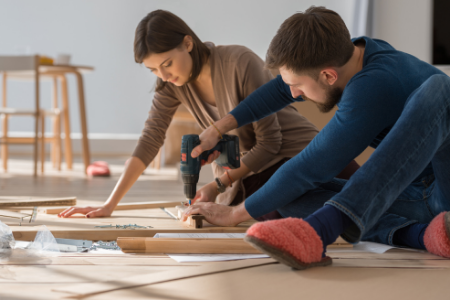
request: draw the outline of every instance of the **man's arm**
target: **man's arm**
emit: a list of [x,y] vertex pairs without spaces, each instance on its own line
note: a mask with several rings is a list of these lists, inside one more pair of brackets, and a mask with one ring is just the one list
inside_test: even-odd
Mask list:
[[321,184],[329,181],[338,174],[356,157],[367,147],[380,132],[394,124],[402,112],[402,105],[397,105],[393,99],[398,96],[395,92],[395,85],[399,83],[394,79],[383,82],[384,88],[380,90],[380,82],[365,77],[352,89],[356,92],[348,91],[345,99],[332,119],[304,150],[280,167],[267,183],[245,201],[245,208],[252,217],[256,218],[282,207],[296,200],[308,191],[317,187]]
[[285,84],[280,75],[279,76],[257,89],[251,94],[234,109],[230,113],[236,120],[238,124],[238,127],[257,121],[267,116],[277,112],[293,102],[304,101],[301,97],[295,98],[292,97],[289,86]]
[[201,144],[193,149],[191,154],[194,159],[203,152],[212,148],[218,143],[220,135],[242,126],[259,120],[282,109],[293,102],[302,101],[301,97],[293,98],[290,92],[289,86],[284,83],[280,75],[277,77],[257,89],[251,94],[226,116],[209,127],[200,134],[200,138]]

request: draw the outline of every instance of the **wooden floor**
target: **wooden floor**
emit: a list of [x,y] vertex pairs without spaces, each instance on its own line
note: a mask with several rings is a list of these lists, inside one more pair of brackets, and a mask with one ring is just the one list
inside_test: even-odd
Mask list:
[[[450,275],[450,261],[424,252],[393,249],[384,254],[362,253],[329,253],[333,260],[332,266],[300,271],[294,271],[269,259],[208,263],[178,263],[164,255],[100,254],[64,254],[54,257],[25,256],[17,254],[7,260],[0,260],[0,300],[39,299],[66,299],[70,296],[91,299],[282,299],[448,299],[448,286]],[[123,168],[124,160],[109,160],[114,174],[109,178],[86,178],[81,171],[81,164],[75,164],[75,171],[55,172],[49,167],[45,175],[34,179],[31,175],[31,161],[17,159],[10,162],[10,173],[0,173],[0,196],[77,196],[79,200],[102,204],[109,195]],[[159,172],[147,170],[123,201],[129,202],[148,201],[183,201],[182,184],[177,181],[176,170],[168,168]],[[156,213],[143,211],[131,213],[126,216],[126,222],[135,219],[135,223],[144,222],[157,222],[150,218]],[[77,218],[66,221],[74,226],[86,227],[93,222],[109,222],[123,216],[121,211],[115,218],[90,220]],[[38,215],[38,223],[59,222],[55,217]],[[169,223],[169,217],[157,216]]]

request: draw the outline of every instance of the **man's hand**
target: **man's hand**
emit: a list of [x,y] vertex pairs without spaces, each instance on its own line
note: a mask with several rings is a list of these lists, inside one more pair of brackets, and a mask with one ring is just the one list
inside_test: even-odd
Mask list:
[[196,147],[192,150],[191,155],[194,158],[198,157],[202,153],[207,150],[209,150],[216,146],[220,139],[220,134],[224,134],[231,130],[237,128],[238,124],[235,118],[230,113],[226,116],[213,124],[216,126],[211,126],[204,130],[199,136],[201,144]]
[[88,218],[104,217],[108,217],[111,216],[113,210],[108,208],[108,207],[103,206],[101,207],[71,207],[58,214],[59,219],[60,218],[66,218],[71,216],[77,213],[82,214],[83,214]]
[[[210,126],[199,135],[200,143],[200,144],[193,149],[190,155],[194,158],[198,157],[200,154],[207,150],[209,150],[216,146],[220,139],[219,135],[216,129],[212,126]],[[209,157],[208,160],[209,162]]]
[[205,216],[206,221],[214,225],[232,227],[238,224],[252,218],[245,209],[244,205],[233,206],[233,207],[228,206],[209,202],[201,202],[190,206],[186,209],[182,217],[182,221],[186,221],[189,216],[195,214],[200,214]]
[[197,192],[192,202],[192,203],[209,202],[214,202],[216,198],[219,193],[218,191],[216,182],[214,181],[204,186],[200,189]]

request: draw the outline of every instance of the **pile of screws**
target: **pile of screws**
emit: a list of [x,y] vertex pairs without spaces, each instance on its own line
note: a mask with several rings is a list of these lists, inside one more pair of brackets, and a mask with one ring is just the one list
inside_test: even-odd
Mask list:
[[92,246],[88,249],[91,250],[103,249],[116,250],[120,250],[122,249],[118,246],[116,241],[106,242],[104,242],[100,240],[100,241],[97,242],[92,244]]
[[94,227],[99,228],[110,228],[123,229],[127,229],[146,228],[154,228],[151,226],[141,226],[136,224],[120,225],[116,224],[115,226],[111,224],[110,225],[96,226]]

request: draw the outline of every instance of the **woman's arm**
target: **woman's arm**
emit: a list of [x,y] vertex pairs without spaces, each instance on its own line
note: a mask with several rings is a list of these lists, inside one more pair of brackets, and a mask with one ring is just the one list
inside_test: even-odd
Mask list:
[[106,201],[103,206],[97,207],[71,207],[60,213],[57,217],[69,217],[76,213],[84,214],[87,217],[105,217],[110,216],[117,205],[137,180],[156,155],[164,142],[165,133],[180,103],[180,102],[167,88],[162,91],[156,93],[153,102],[148,118],[145,123],[145,127],[139,140],[136,148],[123,173],[111,194]]
[[139,158],[135,157],[131,157],[131,158],[126,166],[124,171],[111,194],[103,206],[99,207],[72,207],[67,209],[59,214],[58,213],[58,217],[65,218],[77,213],[84,214],[89,218],[92,217],[107,217],[111,215],[117,205],[123,197],[126,194],[146,168],[146,166]]

